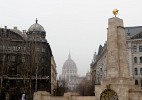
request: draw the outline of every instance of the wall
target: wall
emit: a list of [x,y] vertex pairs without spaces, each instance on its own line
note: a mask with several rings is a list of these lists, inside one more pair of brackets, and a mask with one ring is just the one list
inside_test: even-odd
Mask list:
[[95,97],[96,96],[72,96],[72,99],[70,100],[96,100]]
[[58,96],[54,97],[56,96],[52,97],[54,96],[50,96],[50,94],[44,91],[39,91],[35,93],[34,94],[34,99],[32,100],[95,100],[95,96],[80,96],[76,93],[71,93],[71,92],[63,94],[65,95],[61,97],[60,96],[56,97]]

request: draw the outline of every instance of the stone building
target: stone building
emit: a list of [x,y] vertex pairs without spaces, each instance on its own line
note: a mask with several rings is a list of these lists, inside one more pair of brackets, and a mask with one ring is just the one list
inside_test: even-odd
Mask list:
[[95,53],[97,52],[94,53],[92,63],[89,65],[91,66],[90,69],[92,85],[96,84],[100,84],[101,80],[105,78],[106,76],[106,43],[104,46],[100,45],[99,47],[98,54]]
[[[135,84],[136,84],[142,87],[142,52],[141,54],[142,50],[141,51],[142,47],[142,36],[141,38],[142,30],[142,26],[136,26],[134,27],[125,27],[125,35],[127,46],[128,58],[129,66],[130,76],[134,78],[135,80]],[[107,46],[105,42],[104,46],[100,45],[98,51],[97,55],[95,51],[95,53],[93,57],[93,60],[91,64],[90,65],[92,76],[91,74],[92,78],[91,78],[92,80],[92,84],[100,84],[103,79],[105,79],[106,75],[106,70],[107,72],[106,65],[106,58],[107,48],[106,50]]]
[[62,69],[62,80],[64,80],[69,90],[67,91],[75,91],[76,89],[76,87],[78,83],[77,77],[78,78],[77,68],[75,62],[71,59],[71,55],[69,54],[68,58],[65,62]]
[[[45,37],[46,37],[46,32],[43,27],[39,24],[37,20],[35,21],[37,22],[30,26],[30,27],[27,32],[25,30],[22,32],[15,27],[13,28],[15,29],[8,29],[7,27],[3,28],[0,28],[0,81],[1,99],[3,96],[3,98],[7,97],[10,99],[15,100],[20,99],[22,94],[26,94],[26,98],[28,99],[32,98],[34,92],[41,90],[47,91],[51,93],[52,93],[52,89],[51,84],[56,84],[56,67],[55,63],[50,46]],[[50,76],[55,76],[53,80],[53,77]],[[51,72],[52,69],[52,74]]]
[[[127,39],[126,43],[127,41],[128,56],[130,75],[132,77],[135,79],[135,84],[140,86],[141,88],[142,86],[142,34],[141,36],[142,32],[142,26],[138,26],[140,27],[127,27],[125,32],[127,33]],[[133,30],[133,36],[132,34],[131,30],[132,32]],[[135,34],[135,30],[137,30],[136,32]]]

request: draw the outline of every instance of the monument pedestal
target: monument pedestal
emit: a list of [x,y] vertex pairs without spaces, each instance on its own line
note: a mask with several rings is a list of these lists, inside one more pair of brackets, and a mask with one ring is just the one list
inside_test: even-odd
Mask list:
[[[96,100],[105,100],[105,95],[104,97],[100,97],[104,94],[106,95],[106,99],[108,95],[113,98],[114,95],[114,98],[118,98],[119,99],[109,99],[112,100],[142,100],[142,92],[140,88],[138,86],[134,85],[134,83],[133,79],[125,78],[114,78],[112,79],[103,81],[101,85],[96,85],[95,88],[96,91],[95,92]],[[131,99],[135,97],[138,98],[139,96],[139,99]],[[115,97],[114,93],[112,92],[115,92],[117,97]],[[107,93],[107,90],[109,90],[109,93]]]

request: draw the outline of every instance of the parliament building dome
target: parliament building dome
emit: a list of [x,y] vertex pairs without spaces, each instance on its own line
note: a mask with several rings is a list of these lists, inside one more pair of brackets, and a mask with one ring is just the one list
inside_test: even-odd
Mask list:
[[68,58],[63,65],[62,72],[62,79],[65,80],[66,84],[69,90],[70,89],[72,91],[74,91],[76,88],[78,82],[77,77],[78,77],[77,68],[75,62],[71,59],[71,55],[69,54]]
[[63,66],[63,69],[75,69],[76,71],[77,68],[75,62],[71,59],[71,55],[69,54],[68,58],[65,62]]

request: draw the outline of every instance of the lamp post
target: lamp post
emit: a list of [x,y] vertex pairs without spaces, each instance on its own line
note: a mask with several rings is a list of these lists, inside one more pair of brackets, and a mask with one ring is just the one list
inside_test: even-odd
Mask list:
[[37,64],[36,73],[36,79],[35,88],[35,92],[37,92],[37,80],[38,70],[38,66]]

